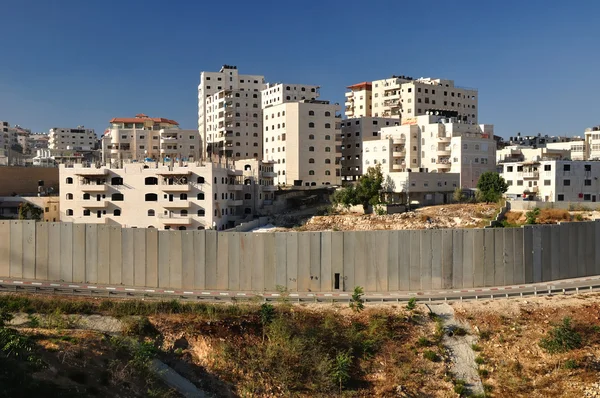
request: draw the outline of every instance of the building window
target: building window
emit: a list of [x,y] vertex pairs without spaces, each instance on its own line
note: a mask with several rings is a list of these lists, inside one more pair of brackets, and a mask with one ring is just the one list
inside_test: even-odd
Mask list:
[[309,175],[315,175],[315,174],[314,170],[310,170],[309,173]]
[[584,167],[584,171],[591,171],[591,165],[589,164],[585,164]]
[[330,135],[325,135],[325,140],[331,140],[331,139]]
[[330,164],[331,162],[331,160],[329,159],[325,159],[325,164]]
[[314,140],[315,138],[313,134],[310,134],[309,137],[310,140]]
[[325,152],[331,152],[331,148],[329,147],[325,147]]
[[312,122],[309,123],[309,128],[314,128],[315,126],[316,125]]
[[311,116],[314,116],[315,115],[314,111],[310,110],[308,114]]
[[309,163],[315,163],[315,162],[314,158],[310,158],[309,161]]
[[513,166],[506,166],[506,171],[509,172],[513,172]]
[[123,178],[121,177],[115,177],[111,178],[111,185],[123,185]]
[[517,186],[523,186],[523,180],[517,180]]
[[91,215],[91,211],[88,209],[84,209],[83,212],[83,216],[89,216]]
[[204,177],[201,177],[201,176],[197,178],[197,183],[199,184],[203,184],[205,181]]
[[550,186],[551,184],[551,180],[544,180],[544,186]]
[[66,212],[67,216],[73,216],[73,210],[71,209],[67,209]]
[[331,172],[328,170],[326,170],[325,173],[325,175],[329,176],[330,174],[331,176]]
[[66,199],[68,200],[72,200],[73,198],[73,194],[71,193],[67,193],[66,195]]
[[586,186],[590,186],[592,185],[591,183],[591,179],[585,179],[584,181],[584,185]]
[[310,152],[314,152],[314,147],[312,146],[310,146],[309,149]]
[[571,165],[569,164],[564,164],[563,167],[563,171],[570,171],[570,169]]
[[66,180],[66,184],[73,184],[73,178],[71,177],[67,177]]
[[148,193],[146,194],[145,195],[145,201],[158,201],[158,197],[157,194],[153,193]]
[[180,213],[181,216],[187,216],[188,214],[188,210],[181,210]]
[[557,201],[564,201],[564,194],[558,194],[557,197]]
[[544,164],[544,171],[551,171],[551,166],[550,164],[546,164],[545,166]]
[[145,185],[158,185],[158,178],[154,177],[146,177],[145,180]]
[[[84,193],[83,195],[83,199],[85,200],[89,200],[90,198],[90,194],[88,193]],[[48,211],[47,209],[46,211]]]
[[114,201],[123,201],[124,199],[124,195],[120,193],[114,193],[113,195],[112,193],[111,200]]
[[331,124],[330,123],[326,123],[325,126],[325,128],[331,128]]
[[149,211],[148,209],[147,215],[149,216],[153,216],[151,217],[155,216],[155,210],[151,209]]
[[121,211],[120,209],[116,209],[113,211],[113,215],[115,216],[119,216],[121,215]]
[[246,193],[244,196],[245,199],[247,200],[251,200],[252,198],[251,199],[251,195],[250,193]]
[[205,211],[204,209],[200,209],[197,211],[197,215],[200,216],[205,216]]
[[589,194],[584,194],[584,201],[590,201],[591,199],[591,195]]
[[563,185],[566,186],[570,186],[570,179],[564,179],[563,181]]
[[187,200],[187,194],[185,193],[181,193],[180,196],[180,200]]

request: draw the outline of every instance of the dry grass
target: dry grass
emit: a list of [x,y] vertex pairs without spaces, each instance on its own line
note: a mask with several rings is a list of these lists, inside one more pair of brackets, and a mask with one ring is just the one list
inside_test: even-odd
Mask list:
[[570,221],[571,217],[569,212],[567,210],[557,209],[542,209],[539,214],[537,218],[537,222],[541,224],[553,224],[562,221]]

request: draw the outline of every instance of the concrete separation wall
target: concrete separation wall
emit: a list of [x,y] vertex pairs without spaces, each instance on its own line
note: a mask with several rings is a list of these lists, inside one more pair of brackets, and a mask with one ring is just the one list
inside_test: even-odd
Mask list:
[[522,228],[325,232],[283,232],[265,233],[202,231],[159,231],[155,229],[122,228],[105,225],[58,223],[36,223],[32,221],[0,221],[0,278],[12,278],[169,289],[180,291],[205,289],[253,292],[276,291],[282,286],[291,292],[324,292],[351,291],[356,286],[362,286],[368,292],[423,291],[476,288],[505,285],[517,285],[600,274],[600,221],[527,226]]
[[574,211],[585,211],[600,210],[600,203],[587,201],[588,202],[547,202],[533,201],[514,200],[510,201],[511,210],[522,211],[534,210],[534,208],[547,209],[555,208],[558,209]]

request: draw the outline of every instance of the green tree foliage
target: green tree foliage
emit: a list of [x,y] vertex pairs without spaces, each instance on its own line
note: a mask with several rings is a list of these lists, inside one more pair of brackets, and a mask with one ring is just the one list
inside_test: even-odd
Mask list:
[[366,213],[369,206],[374,206],[381,203],[380,196],[383,186],[384,180],[380,164],[375,167],[369,167],[366,174],[362,175],[355,186],[350,186],[337,191],[332,195],[331,200],[334,205],[340,205],[347,208],[356,205],[362,205]]
[[363,288],[359,286],[356,286],[352,295],[351,298],[349,306],[356,312],[361,312],[364,308],[364,301],[362,297],[364,294]]
[[339,352],[335,357],[333,365],[333,370],[332,374],[334,378],[339,385],[340,394],[342,393],[342,389],[345,384],[350,380],[351,376],[350,372],[353,361],[353,357],[351,353],[351,349],[345,352]]
[[33,220],[40,221],[43,213],[43,210],[29,202],[22,202],[19,208],[19,215],[18,213],[19,220],[26,220],[28,219]]
[[459,187],[457,187],[454,191],[453,196],[453,200],[458,203],[460,203],[464,201],[465,199],[465,197],[461,188]]
[[479,199],[487,203],[499,201],[508,188],[506,181],[496,172],[484,172],[480,177],[476,187],[479,189]]
[[566,317],[562,319],[562,324],[556,326],[550,330],[547,337],[540,340],[539,346],[551,354],[565,352],[582,347],[582,339],[580,334],[575,331],[571,324],[571,318]]
[[538,208],[534,208],[533,210],[526,212],[526,224],[536,224],[537,222],[537,215],[538,217],[540,213],[540,209]]

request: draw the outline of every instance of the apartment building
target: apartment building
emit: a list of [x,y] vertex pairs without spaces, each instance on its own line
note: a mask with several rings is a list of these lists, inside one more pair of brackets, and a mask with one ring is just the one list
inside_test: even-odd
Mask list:
[[495,171],[496,159],[496,145],[493,135],[493,125],[475,125],[463,123],[453,118],[448,119],[430,115],[425,115],[412,118],[405,118],[400,126],[383,127],[380,132],[380,140],[363,142],[363,170],[378,164],[388,173],[392,172],[413,171],[445,173],[460,173],[460,187],[465,188],[475,188],[481,173],[488,171]]
[[556,136],[542,135],[540,132],[536,135],[529,135],[523,136],[520,132],[515,136],[508,137],[507,144],[512,146],[515,145],[524,146],[522,147],[528,146],[533,148],[537,148],[546,147],[547,144],[556,143],[566,143],[574,141],[582,141],[584,138],[577,136]]
[[49,135],[45,133],[33,133],[28,136],[28,146],[32,152],[41,149],[48,149],[49,143]]
[[571,160],[571,153],[570,149],[554,149],[543,147],[539,148],[535,148],[528,146],[514,145],[510,145],[496,151],[496,160],[497,164],[507,162],[539,161],[540,160]]
[[584,158],[591,160],[600,160],[600,126],[594,126],[585,130],[584,139],[584,146],[585,144],[584,153]]
[[201,150],[201,140],[197,130],[184,130],[179,128],[179,124],[174,120],[150,117],[144,114],[138,114],[132,118],[114,118],[110,120],[110,127],[105,133],[102,139],[102,155],[104,162],[113,162],[119,160],[131,160],[142,161],[146,159],[158,160],[168,158],[166,159],[199,160]]
[[362,161],[363,157],[363,141],[371,141],[380,139],[379,134],[380,129],[384,127],[397,126],[401,122],[397,119],[388,118],[356,117],[358,118],[347,119],[340,122],[342,139],[341,152],[341,176],[342,182],[347,181],[356,181],[364,173]]
[[203,144],[201,156],[206,159],[214,156],[238,159],[260,158],[262,154],[262,138],[261,91],[266,87],[264,76],[256,75],[240,75],[236,66],[228,65],[223,65],[219,72],[201,72],[198,90],[198,128]]
[[0,121],[0,150],[2,150],[7,151],[10,147],[10,124],[6,121]]
[[453,80],[429,78],[423,78],[415,79],[409,76],[392,76],[391,78],[362,83],[347,87],[350,91],[346,93],[346,117],[350,118],[362,116],[402,118],[431,114],[446,117],[451,117],[468,124],[476,124],[478,120],[478,93],[476,89],[456,86]]
[[504,163],[501,170],[502,174],[508,185],[507,198],[512,199],[523,199],[550,202],[595,202],[600,201],[600,183],[597,178],[600,174],[600,162],[590,161],[555,160],[544,160],[540,161],[533,161]]
[[261,91],[262,101],[262,109],[266,108],[270,106],[277,105],[286,102],[295,102],[305,100],[316,100],[320,95],[320,91],[319,93],[320,86],[314,85],[290,84],[276,83],[278,84],[271,84],[267,83],[265,88]]
[[84,126],[79,126],[76,128],[64,128],[54,127],[49,130],[48,139],[48,148],[52,150],[93,150],[97,148],[98,140],[94,130],[85,128]]
[[[80,223],[94,223],[144,228],[175,229],[213,229],[222,230],[233,227],[241,221],[252,218],[258,207],[262,206],[263,195],[272,194],[274,189],[261,184],[248,184],[248,190],[253,186],[257,186],[258,199],[254,202],[244,183],[244,171],[225,163],[186,163],[179,166],[149,162],[151,163],[126,163],[122,168],[100,167],[86,167],[78,163],[72,167],[60,166],[60,221]],[[256,161],[250,167],[258,168],[260,164]],[[263,184],[267,184],[268,179],[263,179]]]
[[340,110],[339,104],[331,104],[327,101],[306,99],[295,102],[281,102],[277,104],[268,106],[263,110],[264,140],[263,160],[273,162],[275,176],[275,184],[280,185],[311,186],[338,185],[341,181],[339,164],[341,137],[339,127],[339,118],[335,113]]

